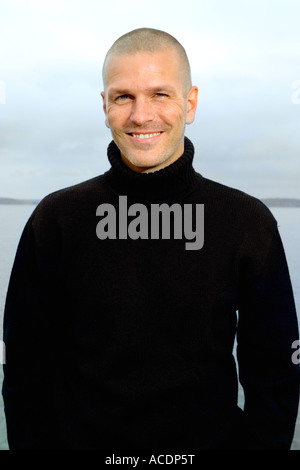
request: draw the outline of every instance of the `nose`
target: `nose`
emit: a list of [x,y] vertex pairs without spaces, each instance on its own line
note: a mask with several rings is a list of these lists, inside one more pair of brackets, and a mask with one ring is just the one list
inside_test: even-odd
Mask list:
[[151,122],[154,118],[154,114],[152,105],[147,98],[143,97],[138,97],[133,101],[131,111],[131,121],[136,125],[140,126],[147,122]]

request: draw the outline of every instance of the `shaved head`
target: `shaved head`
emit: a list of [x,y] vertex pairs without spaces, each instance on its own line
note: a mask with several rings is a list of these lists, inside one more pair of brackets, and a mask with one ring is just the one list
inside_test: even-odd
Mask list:
[[189,62],[186,52],[182,45],[170,34],[156,29],[148,28],[140,28],[127,33],[116,40],[107,53],[103,65],[102,73],[104,88],[106,88],[107,82],[107,77],[106,70],[108,61],[111,56],[133,55],[139,53],[153,53],[168,49],[172,49],[176,51],[180,64],[180,71],[182,75],[183,88],[186,93],[191,86],[191,74]]
[[119,38],[108,51],[103,66],[103,78],[104,90],[101,94],[106,125],[111,131],[113,139],[120,151],[121,158],[128,167],[137,172],[152,172],[161,169],[177,160],[184,153],[184,139],[185,125],[193,122],[196,113],[198,88],[191,85],[190,67],[185,50],[177,40],[169,34],[155,29],[141,28],[130,32]]

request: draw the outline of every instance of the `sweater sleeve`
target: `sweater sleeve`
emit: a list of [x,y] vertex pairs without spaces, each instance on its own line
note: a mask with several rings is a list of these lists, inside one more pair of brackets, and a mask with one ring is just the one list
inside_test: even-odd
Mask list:
[[11,275],[7,294],[4,317],[4,341],[6,348],[6,363],[4,367],[3,395],[6,420],[8,441],[10,449],[53,449],[57,443],[58,435],[55,422],[55,416],[53,404],[53,369],[55,365],[54,349],[55,339],[54,335],[52,294],[54,289],[53,282],[53,258],[50,253],[42,255],[37,248],[31,217],[25,227],[19,243]]
[[279,450],[289,449],[293,438],[298,406],[299,394],[299,365],[294,363],[292,345],[299,336],[294,300],[287,264],[284,251],[277,227],[273,227],[268,236],[263,236],[263,241],[256,236],[255,241],[247,239],[247,254],[244,258],[240,284],[240,297],[238,331],[237,338],[238,343],[237,350],[240,382],[244,390],[245,400],[244,415],[245,435],[244,439],[246,448],[252,449]]

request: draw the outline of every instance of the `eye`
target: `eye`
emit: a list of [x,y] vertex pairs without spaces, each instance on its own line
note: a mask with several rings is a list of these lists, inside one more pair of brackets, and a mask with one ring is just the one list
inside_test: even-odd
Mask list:
[[166,98],[168,95],[164,93],[156,93],[155,96],[159,98]]
[[117,96],[116,101],[121,101],[119,102],[125,101],[129,99],[130,99],[130,95],[126,94],[122,94],[124,95]]

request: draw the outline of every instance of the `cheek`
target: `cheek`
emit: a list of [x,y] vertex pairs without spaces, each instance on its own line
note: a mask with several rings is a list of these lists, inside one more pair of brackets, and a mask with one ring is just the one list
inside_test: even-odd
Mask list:
[[129,118],[130,114],[130,112],[128,108],[124,106],[121,107],[108,109],[108,111],[106,117],[106,122],[109,126],[111,128],[121,128],[125,125]]
[[157,116],[163,121],[169,124],[169,125],[176,126],[180,124],[184,119],[184,114],[185,116],[184,110],[182,106],[176,103],[173,103],[167,106],[161,106],[157,108]]

